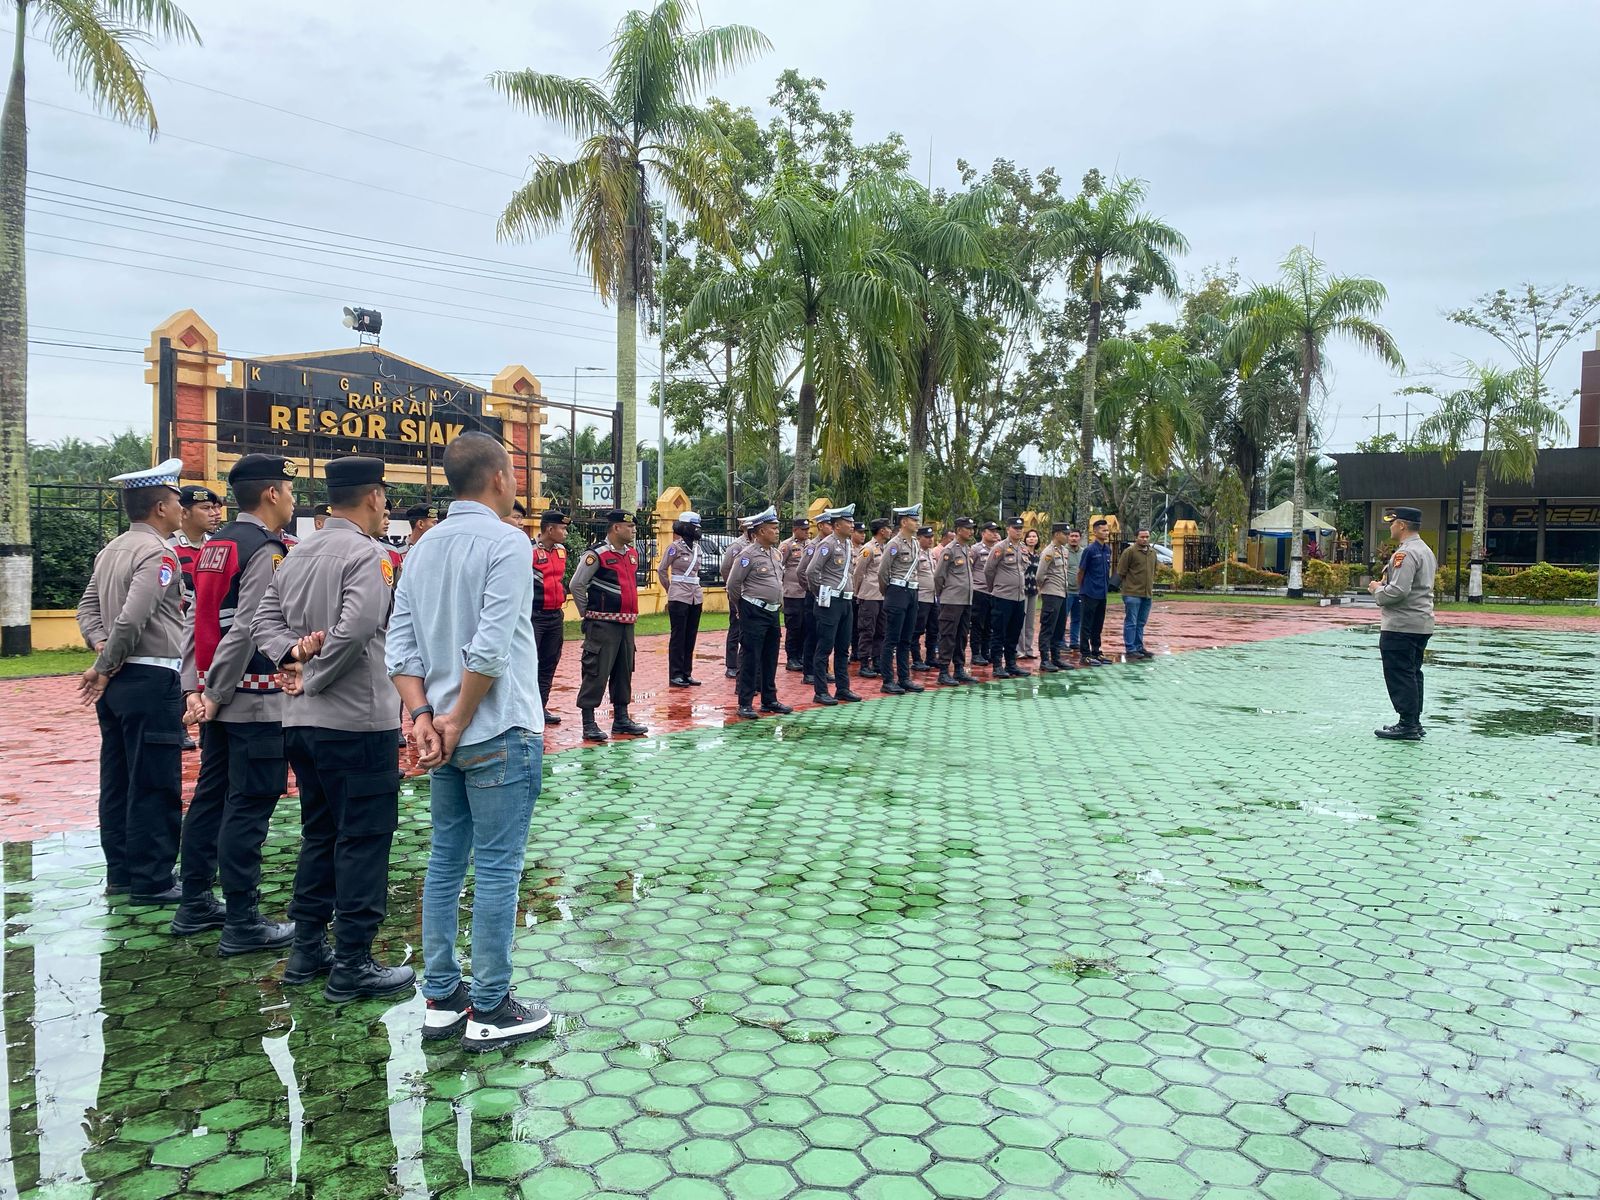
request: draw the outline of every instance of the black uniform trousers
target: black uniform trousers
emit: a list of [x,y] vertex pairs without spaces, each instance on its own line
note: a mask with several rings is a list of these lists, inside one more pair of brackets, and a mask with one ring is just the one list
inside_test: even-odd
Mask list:
[[835,693],[849,691],[850,681],[848,670],[854,622],[854,607],[850,601],[834,596],[830,605],[816,605],[815,655],[810,666],[817,693],[827,692],[827,684],[823,681],[829,672],[829,663],[832,659]]
[[800,660],[807,674],[811,672],[815,655],[817,611],[815,596],[808,593],[802,600],[804,617],[804,628]]
[[783,601],[783,620],[785,628],[784,654],[787,664],[801,664],[805,661],[805,648],[807,637],[807,612],[809,597],[785,597]]
[[857,601],[856,657],[859,662],[876,666],[884,638],[884,601],[868,599]]
[[220,867],[221,885],[231,907],[240,913],[255,903],[261,875],[261,854],[273,811],[288,786],[284,731],[278,722],[230,722],[217,720],[202,727],[202,765],[194,796],[183,821],[181,878],[185,897],[205,895]]
[[740,634],[740,617],[739,606],[729,603],[729,625],[725,645],[725,670],[735,672],[739,670]]
[[991,635],[991,594],[974,589],[970,609],[969,624],[973,661],[987,660]]
[[1422,667],[1425,650],[1431,635],[1384,630],[1380,633],[1379,646],[1385,683],[1392,706],[1404,723],[1419,722],[1424,699],[1424,683]]
[[543,707],[548,708],[555,674],[562,656],[564,641],[564,616],[561,609],[551,610],[536,610],[532,617],[538,665],[538,684]]
[[109,681],[95,708],[101,736],[99,818],[101,844],[106,863],[108,886],[140,895],[156,895],[173,887],[173,870],[178,853],[182,812],[181,747],[183,739],[181,686],[178,673],[163,667],[126,663]]
[[1040,598],[1041,602],[1037,645],[1039,654],[1048,662],[1064,651],[1066,644],[1066,631],[1068,602],[1067,597],[1048,594],[1043,594]]
[[741,598],[740,605],[740,675],[735,689],[740,706],[751,705],[758,692],[764,704],[778,703],[776,675],[782,633],[777,612],[766,610]]
[[670,630],[668,651],[669,665],[669,680],[692,678],[694,653],[704,604],[694,604],[683,601],[669,601],[667,606]]
[[886,599],[881,603],[884,628],[877,665],[885,683],[895,679],[902,684],[911,682],[912,641],[917,607],[916,593],[908,588],[889,585],[886,589]]
[[286,755],[295,772],[300,795],[302,844],[288,916],[296,922],[325,927],[332,920],[335,943],[340,950],[359,952],[370,949],[387,909],[390,851],[398,820],[399,777],[396,730],[357,732],[295,726],[285,730]]
[[912,641],[913,662],[921,665],[936,662],[938,639],[938,606],[936,601],[922,601],[920,597],[916,605]]
[[1025,601],[990,596],[990,622],[991,630],[989,658],[992,665],[999,667],[1003,663],[1010,668],[1015,668],[1025,612]]
[[1099,655],[1101,650],[1101,642],[1107,606],[1107,598],[1080,595],[1080,633],[1079,652],[1083,655]]
[[953,667],[956,672],[965,672],[967,659],[967,643],[970,632],[970,605],[943,603],[939,605],[939,646],[935,660],[942,670],[948,671]]
[[583,622],[584,636],[581,660],[581,683],[577,701],[578,709],[585,711],[597,708],[609,688],[613,708],[626,708],[632,701],[631,687],[635,656],[635,628],[633,623],[588,618]]

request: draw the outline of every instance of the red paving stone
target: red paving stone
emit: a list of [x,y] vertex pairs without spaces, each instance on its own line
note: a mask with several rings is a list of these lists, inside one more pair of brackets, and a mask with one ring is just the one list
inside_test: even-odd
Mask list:
[[[32,840],[52,833],[96,828],[98,732],[92,711],[77,704],[75,676],[0,681],[0,699],[13,719],[0,729],[0,841]],[[1157,654],[1212,649],[1376,621],[1371,607],[1309,607],[1158,602],[1146,632],[1146,642]],[[632,714],[658,734],[737,723],[734,682],[723,677],[723,631],[703,633],[698,643],[696,676],[705,682],[699,689],[673,689],[666,686],[666,636],[643,637],[638,642]],[[579,644],[568,642],[558,671],[551,703],[564,722],[546,730],[545,749],[551,754],[584,745],[574,703],[578,683]],[[1600,618],[1454,612],[1439,613],[1439,624],[1564,632],[1600,632]],[[778,678],[780,699],[799,710],[815,706],[799,674],[783,671],[781,663]],[[1106,649],[1111,654],[1120,646],[1120,610],[1114,603],[1106,621]],[[185,753],[185,796],[192,786],[200,755]],[[870,701],[881,697],[876,680],[861,680],[855,689]],[[402,767],[416,775],[414,755],[401,751]],[[918,675],[919,681],[932,686],[932,675]],[[609,722],[609,709],[601,709],[602,725]]]

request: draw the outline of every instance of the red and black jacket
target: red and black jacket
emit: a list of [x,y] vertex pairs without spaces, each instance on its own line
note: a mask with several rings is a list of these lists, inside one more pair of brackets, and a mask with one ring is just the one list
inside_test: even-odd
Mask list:
[[[247,565],[257,553],[265,552],[282,556],[287,552],[282,540],[254,522],[234,521],[215,534],[198,553],[194,574],[195,581],[193,607],[195,656],[198,679],[202,687],[221,640],[234,623],[242,576]],[[280,690],[274,681],[279,667],[258,650],[253,651],[237,690],[256,693],[275,693]]]
[[195,580],[194,576],[196,563],[203,547],[197,547],[185,541],[180,540],[172,547],[179,561],[185,612],[195,591]]
[[536,542],[533,547],[533,564],[536,586],[533,601],[534,613],[559,611],[563,608],[566,597],[565,575],[567,563],[566,547],[559,543],[548,551]]
[[591,548],[598,561],[588,591],[588,615],[613,620],[634,621],[639,613],[637,576],[639,559],[637,549],[630,545],[620,552],[607,542]]

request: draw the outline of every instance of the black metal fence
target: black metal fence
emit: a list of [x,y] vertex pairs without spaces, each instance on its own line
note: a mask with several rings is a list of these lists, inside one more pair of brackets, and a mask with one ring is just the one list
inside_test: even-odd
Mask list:
[[32,607],[42,609],[75,609],[91,574],[95,557],[104,545],[129,526],[118,500],[119,488],[103,485],[64,483],[32,483],[29,489],[33,552]]

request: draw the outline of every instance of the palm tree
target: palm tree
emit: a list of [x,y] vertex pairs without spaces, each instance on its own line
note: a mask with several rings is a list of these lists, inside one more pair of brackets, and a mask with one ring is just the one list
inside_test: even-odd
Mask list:
[[1275,350],[1291,350],[1295,356],[1300,392],[1297,408],[1289,597],[1302,596],[1304,480],[1309,444],[1309,415],[1312,387],[1324,381],[1325,346],[1338,335],[1373,353],[1398,370],[1405,368],[1403,359],[1391,335],[1373,319],[1388,296],[1382,284],[1370,278],[1328,275],[1324,264],[1308,247],[1296,246],[1282,263],[1280,283],[1253,287],[1230,306],[1234,322],[1223,342],[1222,353],[1239,361],[1241,378],[1248,378]]
[[883,245],[876,219],[889,203],[882,181],[869,176],[834,196],[808,170],[791,165],[782,167],[751,213],[759,265],[708,281],[688,304],[683,321],[690,330],[740,319],[745,335],[741,373],[752,411],[770,411],[777,398],[799,381],[792,491],[795,512],[804,512],[809,500],[814,440],[826,471],[867,460],[881,416],[880,400],[897,386],[918,279],[903,258]]
[[1417,427],[1415,452],[1438,452],[1446,462],[1465,449],[1478,448],[1473,511],[1472,541],[1468,601],[1481,604],[1489,475],[1503,482],[1529,482],[1533,479],[1540,448],[1566,436],[1569,429],[1556,407],[1538,398],[1534,373],[1526,368],[1507,370],[1490,364],[1467,364],[1467,386],[1445,392],[1428,385],[1406,389],[1406,393],[1431,395],[1439,399],[1439,408]]
[[1181,333],[1145,342],[1109,339],[1101,347],[1110,377],[1097,416],[1097,435],[1105,440],[1126,445],[1133,484],[1129,512],[1119,511],[1125,536],[1146,520],[1144,483],[1169,471],[1178,452],[1196,447],[1203,431],[1200,410],[1193,396],[1198,385],[1218,375],[1216,364],[1206,357],[1191,354]]
[[27,406],[26,191],[28,166],[25,47],[30,28],[37,29],[56,55],[64,61],[80,91],[112,118],[157,132],[156,114],[144,82],[146,67],[135,50],[157,38],[199,41],[193,22],[168,0],[15,0],[13,62],[0,123],[0,655],[29,654],[32,565],[27,480]]
[[744,24],[698,29],[694,0],[661,0],[650,12],[630,11],[618,25],[603,80],[565,78],[530,69],[492,73],[490,83],[518,107],[556,122],[579,141],[577,156],[567,161],[538,154],[532,179],[515,193],[499,218],[498,233],[504,238],[540,236],[570,218],[572,246],[600,295],[617,303],[617,400],[622,413],[622,507],[631,511],[637,504],[637,364],[638,300],[654,298],[652,241],[649,231],[652,184],[687,215],[705,241],[725,241],[735,202],[722,155],[730,148],[712,115],[691,105],[695,94],[722,73],[770,47],[762,33]]
[[1139,209],[1147,190],[1142,179],[1114,180],[1109,188],[1092,195],[1085,193],[1046,212],[1041,218],[1048,251],[1067,260],[1071,284],[1088,300],[1089,314],[1083,367],[1083,399],[1080,423],[1077,489],[1078,519],[1088,519],[1093,501],[1096,382],[1101,331],[1102,289],[1107,272],[1127,268],[1138,272],[1168,296],[1176,296],[1178,283],[1170,255],[1187,251],[1188,241],[1177,230]]

